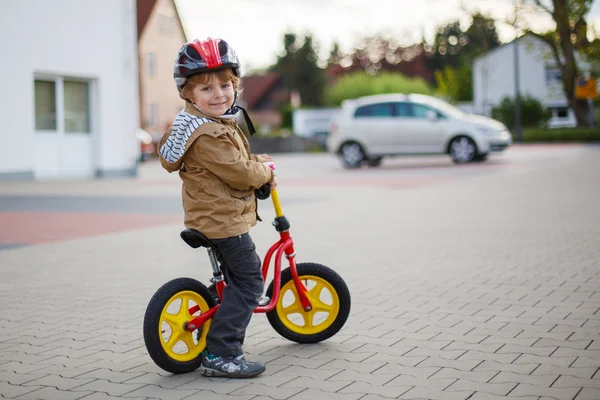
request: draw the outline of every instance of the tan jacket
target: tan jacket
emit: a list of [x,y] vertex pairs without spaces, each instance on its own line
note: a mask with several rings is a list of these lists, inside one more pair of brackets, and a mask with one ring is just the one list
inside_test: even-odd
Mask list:
[[256,210],[257,206],[254,190],[273,179],[273,172],[263,164],[259,157],[250,153],[249,143],[235,120],[208,117],[187,103],[186,108],[180,112],[173,125],[162,137],[158,146],[161,165],[169,172],[179,171],[182,182],[182,199],[185,216],[184,223],[186,227],[196,229],[211,239],[231,237],[246,233],[256,224],[258,216]]

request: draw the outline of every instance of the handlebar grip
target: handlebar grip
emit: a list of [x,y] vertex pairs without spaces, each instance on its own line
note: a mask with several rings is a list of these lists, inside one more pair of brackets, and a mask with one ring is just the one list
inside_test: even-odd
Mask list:
[[270,196],[271,188],[269,184],[268,183],[255,190],[255,193],[256,197],[260,200],[265,200],[269,198]]

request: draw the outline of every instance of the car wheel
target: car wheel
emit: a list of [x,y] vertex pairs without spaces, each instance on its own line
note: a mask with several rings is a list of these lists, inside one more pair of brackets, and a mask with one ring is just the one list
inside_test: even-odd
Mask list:
[[343,165],[347,168],[359,168],[365,158],[364,152],[360,144],[353,142],[343,144],[340,150],[340,154]]
[[376,158],[371,158],[367,160],[368,166],[372,167],[376,167],[380,166],[382,161],[382,157],[374,157]]
[[475,144],[473,140],[465,136],[454,138],[450,144],[450,155],[452,159],[455,163],[467,163],[473,161],[475,158],[477,153],[477,149]]

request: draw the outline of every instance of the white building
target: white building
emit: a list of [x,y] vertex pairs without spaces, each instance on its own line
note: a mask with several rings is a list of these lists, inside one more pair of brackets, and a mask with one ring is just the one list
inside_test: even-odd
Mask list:
[[3,1],[0,7],[0,47],[3,53],[3,61],[0,65],[0,75],[2,82],[0,116],[0,137],[3,144],[0,148],[0,179],[34,179],[132,175],[136,173],[136,161],[140,150],[135,135],[139,126],[136,11],[136,0],[113,0],[91,1],[69,0]]
[[[538,99],[547,107],[551,109],[553,116],[550,122],[550,127],[567,126],[576,126],[576,121],[573,111],[568,107],[568,103],[563,93],[561,79],[561,73],[552,55],[550,47],[539,39],[530,35],[520,37],[517,41],[519,68],[520,92],[522,96],[529,95]],[[496,48],[475,59],[473,67],[473,112],[490,116],[492,108],[498,105],[504,97],[515,98],[515,41]]]

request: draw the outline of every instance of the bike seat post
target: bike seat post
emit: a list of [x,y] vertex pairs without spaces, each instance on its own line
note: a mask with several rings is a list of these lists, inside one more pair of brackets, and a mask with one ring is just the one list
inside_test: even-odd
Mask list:
[[214,281],[215,283],[223,280],[222,271],[221,273],[216,255],[214,251],[211,247],[208,247],[207,249],[210,261],[212,266],[213,272]]

